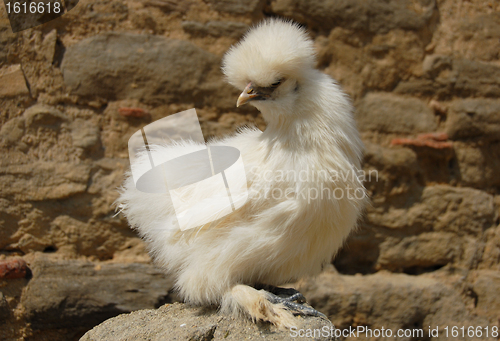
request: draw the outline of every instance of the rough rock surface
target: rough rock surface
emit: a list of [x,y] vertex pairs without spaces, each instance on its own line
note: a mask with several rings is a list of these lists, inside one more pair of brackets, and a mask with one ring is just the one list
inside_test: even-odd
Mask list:
[[296,340],[298,331],[302,329],[305,336],[305,329],[317,330],[316,337],[300,337],[304,340],[335,340],[334,327],[331,322],[320,318],[297,318],[296,330],[280,330],[267,324],[261,323],[255,324],[245,318],[236,318],[217,314],[216,309],[190,307],[184,304],[175,303],[165,305],[156,310],[143,310],[121,315],[111,319],[90,330],[80,339],[81,341],[102,340],[116,341],[121,340],[144,340],[157,341],[170,340],[174,341],[189,340]]
[[158,307],[167,302],[171,302],[173,298],[169,293],[171,282],[162,272],[152,265],[136,263],[99,263],[75,260],[54,260],[47,257],[37,256],[30,263],[32,277],[23,292],[21,303],[24,308],[24,317],[30,323],[34,333],[40,335],[48,333],[57,333],[58,329],[72,330],[74,334],[82,334],[93,326],[109,318],[119,314],[141,309]]
[[[69,13],[46,24],[12,34],[5,7],[0,4],[0,261],[9,264],[22,257],[30,269],[23,278],[0,278],[0,340],[76,340],[86,331],[73,328],[75,306],[63,303],[72,302],[104,318],[130,310],[156,307],[161,290],[149,288],[144,280],[159,277],[149,263],[146,247],[112,206],[129,165],[127,146],[129,137],[143,126],[168,115],[196,107],[205,138],[233,133],[243,125],[255,125],[265,130],[263,119],[252,106],[235,107],[238,91],[225,83],[219,66],[223,53],[255,22],[269,16],[285,16],[306,26],[314,40],[319,68],[337,80],[351,96],[366,149],[363,168],[371,202],[360,225],[333,262],[340,275],[329,274],[299,283],[307,298],[342,328],[350,326],[442,326],[469,320],[479,323],[499,324],[498,273],[500,269],[500,19],[500,2],[489,0],[268,0],[187,0],[81,0]],[[138,289],[153,292],[152,297],[132,292],[123,293],[109,275],[102,285],[108,299],[90,308],[82,297],[100,298],[99,294],[81,285],[103,274],[115,274]],[[122,300],[141,296],[150,306],[128,305]],[[41,253],[47,257],[44,276],[37,263]],[[44,290],[49,306],[44,306],[34,290]],[[125,276],[121,268],[136,274],[137,279]],[[51,329],[36,329],[50,320]],[[88,329],[101,321],[93,320],[84,326]]]
[[496,140],[500,134],[500,101],[496,100],[489,100],[467,99],[465,100],[458,100],[452,103],[447,124],[446,130],[451,139],[456,140],[464,140],[476,138]]
[[13,97],[21,95],[29,95],[29,90],[26,84],[26,81],[20,65],[13,65],[0,69],[0,97]]
[[[477,296],[476,299],[484,309],[487,304],[498,304],[498,299],[488,290],[499,290],[498,273],[482,272],[475,274],[457,273],[448,273],[450,283],[444,283],[440,275],[422,275],[417,277],[404,274],[394,274],[382,272],[365,276],[346,276],[330,271],[326,271],[316,278],[301,282],[299,286],[311,304],[328,314],[336,327],[340,329],[359,326],[383,326],[396,334],[398,330],[424,330],[424,338],[398,337],[398,340],[424,339],[428,334],[428,326],[440,326],[440,336],[437,340],[458,340],[450,335],[446,338],[443,328],[447,326],[492,326],[497,323],[496,318],[486,313],[477,314],[470,309],[473,298],[463,300],[460,290],[470,290],[463,277],[478,278],[472,288]],[[395,335],[380,339],[395,340]],[[490,335],[487,339],[484,334],[484,339],[497,340]]]
[[371,0],[337,1],[333,0],[325,1],[290,0],[277,0],[272,2],[272,8],[277,14],[289,16],[301,22],[305,21],[309,25],[326,30],[329,30],[337,26],[347,27],[356,31],[374,33],[385,33],[394,29],[417,30],[429,25],[436,9],[435,1],[431,0],[416,1],[398,0],[383,1]]
[[218,72],[219,58],[185,40],[167,39],[159,36],[122,33],[115,33],[111,32],[86,39],[68,48],[65,54],[61,68],[65,82],[76,94],[89,97],[98,97],[115,100],[120,99],[138,99],[147,103],[154,102],[177,101],[195,103],[199,106],[207,105],[199,100],[207,97],[207,92],[214,93],[225,87],[220,80],[215,84],[210,84],[211,73]]
[[358,125],[361,130],[374,131],[381,133],[400,133],[404,134],[428,132],[433,131],[437,128],[437,119],[431,109],[427,106],[425,102],[415,98],[398,96],[388,93],[370,93],[359,104],[356,115]]

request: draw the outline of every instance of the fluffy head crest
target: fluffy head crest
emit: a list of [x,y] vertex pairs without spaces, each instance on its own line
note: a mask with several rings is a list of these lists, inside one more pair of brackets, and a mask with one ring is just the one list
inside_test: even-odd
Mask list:
[[304,29],[294,22],[277,19],[268,19],[250,30],[239,43],[231,47],[224,57],[222,69],[228,80],[233,85],[242,89],[251,81],[261,86],[267,86],[283,77],[292,77],[299,78],[305,71],[315,67],[315,54],[312,40],[308,36]]

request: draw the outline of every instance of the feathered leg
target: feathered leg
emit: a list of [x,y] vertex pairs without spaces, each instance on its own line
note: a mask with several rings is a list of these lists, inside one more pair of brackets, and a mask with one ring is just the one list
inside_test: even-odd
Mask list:
[[[297,298],[304,297],[293,289],[294,293],[287,298],[283,298],[276,295],[263,289],[259,290],[246,285],[236,285],[225,296],[221,306],[221,311],[226,312],[239,312],[248,316],[254,321],[258,320],[267,321],[275,325],[280,328],[290,328],[296,326],[297,322],[294,315],[304,315],[320,317],[327,319],[325,315],[311,308],[298,303],[293,302],[290,298],[294,296]],[[276,289],[288,290],[282,288],[272,287]]]
[[255,321],[260,320],[269,322],[280,328],[290,328],[296,326],[297,322],[292,313],[281,304],[274,304],[269,301],[267,292],[263,290],[258,290],[246,285],[236,285],[226,294],[221,305],[221,311],[227,313],[241,313],[248,316]]

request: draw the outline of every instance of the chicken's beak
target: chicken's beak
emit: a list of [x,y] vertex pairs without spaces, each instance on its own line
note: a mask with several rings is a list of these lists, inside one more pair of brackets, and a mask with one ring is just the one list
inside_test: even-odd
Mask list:
[[245,104],[254,98],[259,96],[254,89],[252,83],[250,82],[245,88],[241,94],[240,95],[237,101],[237,107],[238,107]]

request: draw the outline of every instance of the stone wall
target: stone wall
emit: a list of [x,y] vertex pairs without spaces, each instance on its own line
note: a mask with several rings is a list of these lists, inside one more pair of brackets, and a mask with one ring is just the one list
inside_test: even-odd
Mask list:
[[[235,108],[238,91],[225,83],[220,70],[221,56],[255,22],[270,15],[291,18],[305,25],[316,42],[319,68],[339,81],[352,98],[366,150],[364,168],[373,177],[366,182],[372,201],[359,228],[334,261],[335,269],[298,283],[312,304],[328,314],[337,327],[362,326],[402,328],[455,325],[498,325],[500,310],[500,129],[500,2],[493,0],[242,0],[183,0],[81,0],[75,8],[59,19],[13,35],[4,8],[0,4],[0,260],[5,271],[0,266],[0,338],[15,340],[75,339],[104,319],[129,310],[157,307],[176,298],[168,294],[169,280],[149,266],[145,247],[112,206],[128,165],[127,138],[141,127],[167,115],[196,107],[206,138],[235,132],[238,127],[251,123],[264,130],[265,123],[253,107]],[[87,287],[94,277],[112,282],[98,295]],[[135,273],[137,288],[123,286],[125,273]],[[151,293],[147,301],[140,292]]]

